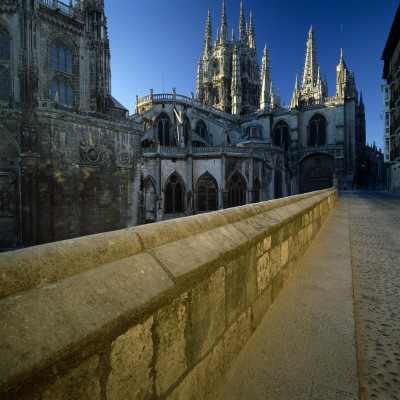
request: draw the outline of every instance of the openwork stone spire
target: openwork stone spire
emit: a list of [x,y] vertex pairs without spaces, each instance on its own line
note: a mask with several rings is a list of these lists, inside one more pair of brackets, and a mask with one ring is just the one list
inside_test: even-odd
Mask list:
[[223,0],[222,11],[221,22],[220,37],[220,41],[221,43],[225,43],[228,41],[227,22],[226,12],[225,5],[225,0]]
[[303,94],[312,93],[314,88],[317,84],[318,68],[319,68],[318,63],[316,45],[314,34],[312,27],[311,26],[308,35],[307,46],[306,57],[303,76],[302,91]]
[[249,47],[255,50],[256,49],[255,40],[255,31],[253,21],[253,15],[251,11],[250,14],[250,18],[249,35],[248,41],[249,43]]
[[210,8],[208,11],[208,15],[206,23],[206,27],[204,41],[204,54],[206,55],[211,50],[212,44],[212,28],[211,23]]
[[270,65],[270,61],[268,53],[267,45],[265,43],[265,46],[262,60],[261,81],[261,85],[260,108],[265,109],[270,106],[271,99],[270,98],[270,90],[272,82],[272,77]]
[[240,9],[239,28],[239,40],[241,41],[245,41],[246,35],[246,27],[244,13],[243,8],[243,4],[241,1],[240,5]]

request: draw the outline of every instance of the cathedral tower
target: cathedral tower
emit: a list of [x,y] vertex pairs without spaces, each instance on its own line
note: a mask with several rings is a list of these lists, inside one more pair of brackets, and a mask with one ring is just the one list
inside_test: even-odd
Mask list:
[[250,14],[250,26],[246,29],[243,7],[241,2],[239,24],[239,41],[236,40],[234,32],[232,30],[232,39],[228,41],[228,30],[226,8],[223,0],[221,22],[214,44],[212,46],[212,33],[210,11],[208,11],[204,41],[203,60],[200,60],[198,68],[196,98],[200,101],[210,104],[227,112],[235,114],[243,114],[259,110],[260,92],[260,74],[256,51],[254,22],[252,14]]

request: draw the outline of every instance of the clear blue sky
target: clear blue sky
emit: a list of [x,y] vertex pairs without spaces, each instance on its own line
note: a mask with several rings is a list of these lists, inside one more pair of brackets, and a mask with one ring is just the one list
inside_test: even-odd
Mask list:
[[[275,90],[279,88],[284,103],[289,105],[297,72],[301,83],[308,31],[312,23],[316,38],[318,57],[322,75],[327,74],[329,97],[335,94],[336,67],[339,61],[341,42],[345,61],[349,69],[355,73],[357,90],[362,92],[366,110],[367,143],[375,141],[378,147],[382,147],[383,123],[381,117],[382,107],[381,80],[383,63],[380,59],[399,1],[395,0],[341,0],[329,1],[323,0],[287,1],[248,0],[243,2],[247,23],[252,9],[260,67],[264,43],[268,46]],[[164,92],[171,93],[173,87],[177,87],[177,93],[188,96],[196,90],[196,75],[198,60],[202,56],[204,35],[207,12],[210,7],[214,41],[217,29],[220,25],[222,1],[168,0],[126,1],[120,0],[105,0],[105,5],[111,49],[112,81],[112,94],[133,114],[136,95],[143,97],[153,88],[155,94]],[[240,6],[240,0],[226,0],[229,38],[233,27],[237,38]],[[339,30],[342,24],[342,36]]]

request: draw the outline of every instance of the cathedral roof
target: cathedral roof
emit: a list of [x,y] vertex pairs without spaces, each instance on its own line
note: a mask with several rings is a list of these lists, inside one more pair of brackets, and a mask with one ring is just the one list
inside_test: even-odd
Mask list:
[[128,111],[121,103],[112,96],[110,96],[109,103],[108,105],[111,107],[120,109]]

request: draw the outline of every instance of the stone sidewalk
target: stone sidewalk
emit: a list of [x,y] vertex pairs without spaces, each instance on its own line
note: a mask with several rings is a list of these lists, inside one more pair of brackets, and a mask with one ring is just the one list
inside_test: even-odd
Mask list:
[[338,203],[288,282],[219,388],[210,399],[214,400],[263,399],[322,399],[400,399],[400,317],[400,197],[390,195],[385,192],[360,192],[341,192]]

